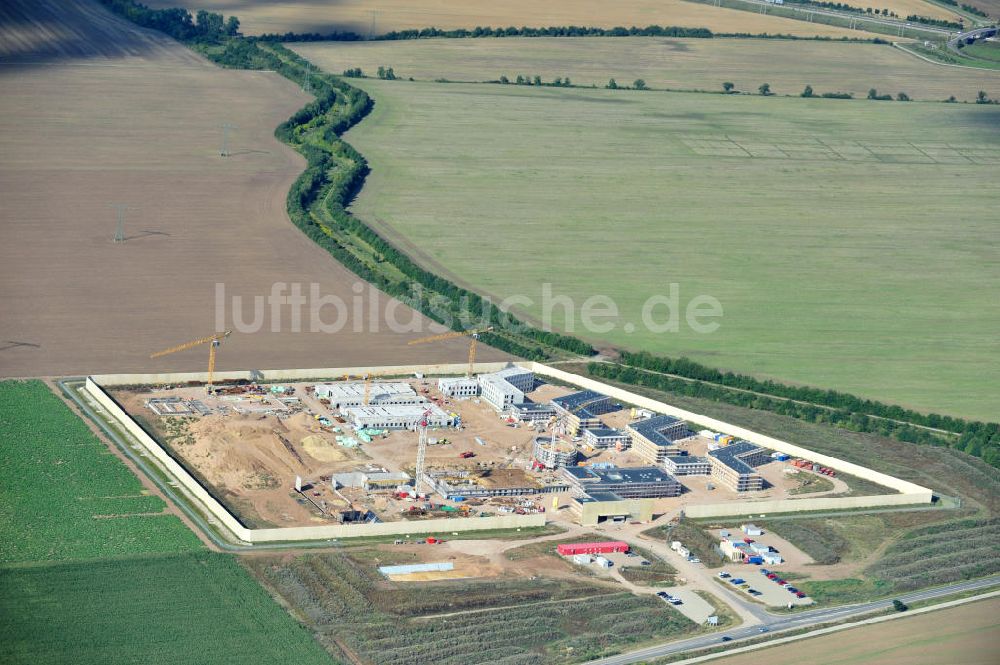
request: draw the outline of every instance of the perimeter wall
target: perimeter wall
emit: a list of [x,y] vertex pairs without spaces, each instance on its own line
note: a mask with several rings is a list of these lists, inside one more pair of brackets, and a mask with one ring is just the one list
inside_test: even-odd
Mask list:
[[[101,385],[171,384],[206,381],[206,373],[134,374],[96,375],[87,378],[86,389],[122,426],[222,524],[239,539],[250,543],[311,540],[401,534],[416,534],[533,527],[545,525],[545,515],[508,515],[482,518],[442,519],[357,525],[248,529],[233,516],[151,437],[102,389]],[[628,404],[677,417],[694,424],[745,439],[766,448],[803,458],[893,489],[899,494],[847,497],[829,497],[780,500],[743,501],[685,506],[685,513],[692,517],[704,517],[868,508],[872,507],[929,504],[933,498],[932,490],[865,467],[812,451],[788,442],[682,409],[585,377],[534,362],[517,363],[539,375],[602,393]],[[411,374],[436,375],[465,374],[468,364],[423,365],[219,372],[214,375],[217,380],[299,381],[310,379],[336,379],[345,375],[400,376]],[[512,363],[476,363],[476,373],[497,371]]]

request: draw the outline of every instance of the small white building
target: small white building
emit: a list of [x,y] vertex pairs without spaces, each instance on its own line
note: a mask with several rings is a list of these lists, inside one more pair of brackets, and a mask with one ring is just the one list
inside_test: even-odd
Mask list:
[[776,565],[780,564],[784,562],[783,558],[778,553],[774,552],[770,552],[768,553],[764,553],[761,555],[764,563],[770,565]]
[[608,559],[604,557],[599,556],[594,559],[594,563],[600,567],[604,568],[608,568],[612,567],[612,562]]
[[746,535],[751,536],[760,536],[764,534],[764,531],[759,527],[751,523],[741,525],[741,529]]
[[592,562],[592,557],[588,554],[574,554],[573,559],[574,563],[584,565],[588,565]]
[[474,378],[462,377],[448,377],[438,379],[437,386],[440,392],[447,396],[460,399],[478,396],[480,392],[480,384],[478,380]]
[[615,448],[619,450],[624,450],[628,448],[631,440],[630,435],[623,430],[604,427],[597,427],[583,430],[583,438],[585,443],[595,449],[604,449]]

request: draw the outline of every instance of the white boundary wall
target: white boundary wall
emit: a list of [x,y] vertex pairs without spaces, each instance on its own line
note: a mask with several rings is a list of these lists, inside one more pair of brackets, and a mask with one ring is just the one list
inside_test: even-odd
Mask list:
[[[387,535],[423,534],[535,527],[544,526],[546,522],[544,514],[435,519],[409,522],[390,522],[373,524],[251,529],[244,526],[129,416],[103,389],[95,380],[102,377],[87,377],[85,388],[88,393],[130,434],[197,500],[208,513],[240,540],[251,543],[319,540]],[[118,385],[132,385],[145,382],[140,375],[115,375],[111,379],[119,379]],[[321,376],[326,370],[305,370],[301,374],[310,378]],[[199,378],[176,378],[183,375],[168,375],[167,383],[195,380]],[[340,376],[353,370],[336,369],[328,376]],[[386,372],[396,373],[394,368],[380,368]],[[468,365],[445,366],[457,367],[464,371]],[[274,376],[279,380],[290,378]]]
[[[221,523],[241,540],[251,543],[326,539],[398,534],[422,534],[440,532],[535,527],[545,525],[545,515],[509,515],[484,518],[442,519],[411,522],[256,529],[245,528],[179,464],[105,393],[101,385],[171,384],[206,381],[207,373],[181,373],[177,374],[134,374],[94,375],[86,380],[86,390]],[[932,490],[885,474],[734,425],[675,407],[595,380],[534,362],[517,363],[537,374],[599,392],[626,403],[676,417],[721,432],[745,439],[764,447],[815,462],[896,490],[898,494],[851,497],[826,497],[810,499],[743,501],[687,506],[684,513],[692,517],[711,517],[760,513],[795,512],[928,504],[932,501]],[[214,376],[220,382],[235,380],[287,381],[341,377],[345,375],[397,376],[420,373],[426,376],[465,373],[468,364],[395,366],[217,372]],[[476,372],[495,372],[511,364],[501,363],[476,363]]]
[[674,416],[710,429],[735,436],[773,450],[804,458],[830,468],[859,477],[895,490],[900,494],[853,497],[728,502],[723,504],[692,505],[685,508],[685,514],[694,517],[709,517],[767,512],[794,512],[861,508],[931,503],[933,494],[930,489],[848,462],[812,451],[788,442],[682,409],[585,377],[567,372],[539,363],[526,363],[538,376],[546,376],[602,393],[635,406]]

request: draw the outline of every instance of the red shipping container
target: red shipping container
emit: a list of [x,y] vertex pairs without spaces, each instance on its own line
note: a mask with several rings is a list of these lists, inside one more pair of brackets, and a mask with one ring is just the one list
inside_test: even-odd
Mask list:
[[598,554],[619,552],[623,553],[629,551],[629,545],[622,541],[607,541],[605,542],[577,543],[567,544],[561,544],[557,546],[558,553],[563,556],[570,556],[578,554]]

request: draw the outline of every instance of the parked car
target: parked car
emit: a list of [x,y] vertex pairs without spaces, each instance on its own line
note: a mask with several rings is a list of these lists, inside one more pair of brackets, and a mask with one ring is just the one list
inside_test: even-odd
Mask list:
[[728,636],[723,636],[721,639],[722,642],[728,642],[732,640],[732,638]]
[[656,594],[658,597],[665,598],[669,597],[669,594],[666,592],[660,591],[662,592],[657,592]]
[[766,576],[770,573],[770,571],[764,568],[761,568],[759,569],[760,573],[761,573]]
[[732,576],[726,571],[722,571],[718,573],[718,577],[722,579],[726,579]]
[[745,583],[745,584],[740,585],[740,588],[745,590],[750,588],[750,585]]
[[769,628],[766,626],[764,626],[763,625],[758,627],[758,632],[763,633],[769,632]]
[[700,563],[700,559],[696,557],[693,557],[689,559],[689,562],[694,563]]
[[778,575],[774,573],[770,573],[765,576],[772,581],[778,579]]
[[747,594],[748,593],[755,596],[760,594],[760,592],[755,589],[751,588],[750,588],[748,589],[747,590]]
[[794,587],[789,585],[784,588],[791,593],[798,593],[798,589]]
[[730,583],[737,586],[745,582],[746,581],[741,578],[734,578],[730,580]]
[[649,562],[650,561],[644,560],[640,562],[640,565],[644,566],[648,566],[652,564]]
[[799,591],[794,595],[798,598],[805,598],[808,596],[803,592]]

